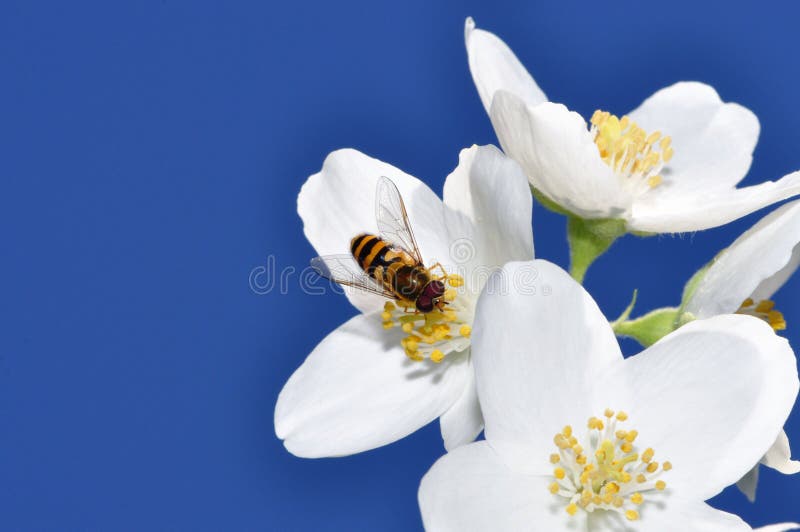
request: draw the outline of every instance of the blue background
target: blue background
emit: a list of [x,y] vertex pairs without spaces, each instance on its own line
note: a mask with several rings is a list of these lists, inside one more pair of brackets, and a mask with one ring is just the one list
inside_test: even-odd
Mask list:
[[[0,199],[2,290],[0,325],[0,529],[412,530],[421,526],[415,497],[419,478],[442,452],[438,424],[431,425],[397,444],[346,459],[302,460],[288,454],[273,434],[273,408],[282,384],[323,336],[355,312],[343,298],[304,296],[294,275],[285,294],[256,295],[248,286],[249,273],[274,255],[277,268],[303,268],[312,254],[294,207],[303,179],[318,170],[328,151],[353,146],[419,176],[439,192],[462,147],[496,141],[469,76],[462,38],[465,15],[507,40],[550,97],[588,115],[598,106],[621,114],[656,90],[679,80],[702,80],[716,87],[724,99],[743,103],[759,116],[763,130],[747,185],[800,169],[798,4],[772,6],[768,11],[728,5],[725,12],[701,2],[579,4],[570,2],[408,2],[378,5],[374,2],[160,2],[3,2],[0,8]],[[677,303],[684,280],[764,212],[719,229],[688,235],[622,239],[590,271],[586,284],[610,317],[619,314],[635,287],[641,288],[638,311]],[[757,525],[800,517],[796,503],[800,480],[764,470],[756,505],[730,489],[713,502]],[[537,254],[566,266],[564,220],[537,207],[534,217]],[[789,323],[788,338],[800,348],[800,280],[797,275],[776,298]],[[787,429],[800,450],[800,416],[796,408]]]

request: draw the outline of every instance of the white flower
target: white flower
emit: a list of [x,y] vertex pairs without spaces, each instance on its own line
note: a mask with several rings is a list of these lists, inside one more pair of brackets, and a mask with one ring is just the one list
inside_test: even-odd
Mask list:
[[[689,284],[681,309],[697,319],[735,312],[759,316],[778,330],[786,327],[783,315],[773,307],[772,296],[800,266],[800,200],[782,206],[762,219],[724,250]],[[760,462],[785,474],[800,473],[800,461],[792,461],[788,437],[782,432],[771,449]],[[737,484],[750,500],[754,499],[758,476],[757,465]]]
[[466,20],[465,36],[470,68],[476,86],[505,153],[520,163],[534,188],[551,202],[582,218],[623,219],[629,231],[653,233],[693,231],[719,226],[773,203],[800,193],[800,171],[776,181],[739,189],[735,186],[747,174],[759,132],[759,122],[754,114],[738,104],[722,102],[713,87],[695,82],[678,83],[655,93],[636,109],[621,119],[602,111],[595,112],[589,128],[584,118],[560,104],[551,103],[505,43],[493,34],[475,28],[472,19]]
[[763,321],[747,316],[725,315],[689,323],[636,356],[624,360],[611,327],[588,293],[560,268],[539,259],[531,263],[508,263],[498,275],[515,278],[519,269],[534,267],[538,271],[537,290],[511,290],[506,294],[484,291],[477,306],[473,352],[478,393],[485,421],[486,440],[463,446],[442,457],[423,478],[418,496],[424,523],[430,531],[517,530],[612,530],[665,531],[751,530],[740,518],[712,508],[703,502],[740,478],[775,440],[795,401],[799,385],[794,355],[786,340],[776,336]]
[[379,177],[386,176],[396,184],[406,204],[408,216],[426,266],[439,261],[461,273],[465,282],[440,318],[450,320],[429,331],[418,320],[402,329],[396,323],[398,309],[385,308],[386,299],[367,293],[347,293],[352,303],[362,312],[328,335],[290,378],[279,395],[275,413],[275,431],[290,452],[301,457],[339,456],[360,452],[396,441],[439,417],[446,449],[474,440],[483,423],[476,395],[469,346],[470,327],[477,297],[491,269],[510,261],[532,259],[534,250],[531,220],[532,201],[527,182],[518,165],[493,146],[475,147],[461,151],[458,167],[446,178],[443,202],[422,182],[392,166],[350,149],[330,153],[320,173],[311,176],[301,190],[297,204],[307,237],[320,255],[349,253],[351,238],[365,232],[377,234],[375,215],[375,192]]

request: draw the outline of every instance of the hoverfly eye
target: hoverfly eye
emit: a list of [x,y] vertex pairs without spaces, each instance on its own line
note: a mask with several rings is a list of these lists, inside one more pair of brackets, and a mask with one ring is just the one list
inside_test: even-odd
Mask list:
[[430,297],[424,296],[420,296],[416,302],[416,306],[418,310],[424,313],[429,312],[433,310],[433,301]]
[[444,284],[440,281],[431,281],[431,293],[432,297],[437,298],[443,296],[445,292],[445,288]]

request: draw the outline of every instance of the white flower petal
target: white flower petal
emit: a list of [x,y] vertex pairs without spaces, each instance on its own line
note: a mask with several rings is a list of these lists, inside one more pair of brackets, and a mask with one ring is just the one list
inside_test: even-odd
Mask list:
[[800,461],[791,460],[791,451],[789,445],[788,436],[782,430],[775,442],[758,464],[754,467],[737,482],[738,489],[753,503],[755,498],[759,474],[759,468],[761,464],[788,475],[800,472]]
[[571,212],[587,218],[624,218],[633,200],[630,191],[622,186],[610,167],[604,163],[583,118],[560,104],[545,103],[532,107],[516,96],[500,90],[494,97],[490,114],[495,131],[505,153],[514,159],[521,165],[531,184],[548,198]]
[[495,35],[489,32],[475,28],[475,24],[472,18],[468,17],[465,22],[465,41],[468,57],[469,67],[478,92],[487,113],[490,111],[493,95],[499,90],[505,90],[514,94],[530,105],[536,105],[548,99],[525,68],[505,43]]
[[759,465],[756,465],[747,472],[736,484],[737,488],[744,494],[751,503],[755,501],[757,487],[759,476]]
[[800,529],[800,523],[785,522],[787,523],[782,523],[769,525],[761,527],[754,529],[754,532],[783,532]]
[[511,261],[532,260],[534,255],[531,217],[532,199],[527,180],[516,162],[506,156],[494,146],[474,146],[461,151],[458,166],[447,178],[444,187],[445,221],[451,241],[450,262],[466,279],[477,281],[473,283],[479,291],[492,269]]
[[781,431],[772,447],[769,449],[761,461],[761,463],[784,474],[795,474],[800,472],[800,461],[791,460],[791,452],[788,437],[785,431]]
[[626,521],[621,515],[610,512],[593,512],[589,520],[589,532],[660,532],[669,531],[692,532],[722,532],[751,531],[751,527],[735,515],[718,510],[702,502],[685,500],[668,496],[657,504],[647,503],[636,509],[640,512],[640,520],[633,522]]
[[787,341],[779,336],[762,320],[750,316],[724,315],[692,322],[671,333],[640,354],[625,360],[620,375],[601,375],[609,407],[627,410],[630,417],[628,426],[639,431],[639,444],[656,450],[656,460],[670,460],[675,467],[663,478],[672,490],[681,497],[707,499],[738,480],[763,456],[773,443],[793,406],[798,390],[798,379],[795,357]]
[[774,203],[800,194],[800,172],[794,172],[775,182],[769,181],[753,186],[736,189],[695,190],[690,193],[678,192],[656,196],[649,193],[639,197],[633,205],[631,219],[628,225],[632,230],[659,233],[697,231],[723,225]]
[[[319,255],[348,254],[351,239],[361,233],[377,233],[375,196],[378,179],[382,176],[389,177],[397,186],[404,200],[416,238],[425,259],[447,257],[446,235],[442,235],[443,217],[443,205],[437,196],[424,183],[392,166],[352,149],[341,149],[328,155],[320,172],[310,177],[303,186],[298,198],[298,212],[304,223],[304,233]],[[350,301],[363,312],[375,310],[383,305],[384,300],[378,296],[347,290]]]
[[450,451],[460,446],[474,441],[483,428],[483,419],[478,399],[474,372],[471,367],[467,374],[463,393],[449,410],[443,413],[440,418],[440,426],[445,448]]
[[472,349],[480,401],[485,421],[485,434],[492,446],[502,450],[504,459],[535,472],[548,472],[550,466],[546,459],[553,450],[552,436],[568,423],[582,424],[591,414],[594,404],[591,394],[599,371],[608,365],[622,364],[622,356],[616,339],[606,319],[589,294],[563,270],[547,261],[537,260],[530,262],[510,263],[491,277],[479,300],[476,313]]
[[509,469],[486,442],[478,442],[461,447],[439,459],[422,479],[418,494],[418,499],[425,529],[432,532],[536,531],[546,532],[559,531],[586,531],[586,515],[582,512],[571,518],[564,510],[566,504],[548,492],[547,487],[551,479],[540,476],[522,474]]
[[762,219],[718,255],[698,284],[693,294],[686,303],[685,310],[700,318],[736,311],[744,300],[752,296],[755,300],[769,299],[797,268],[800,255],[797,248],[800,241],[800,200],[782,206]]
[[735,103],[725,103],[711,86],[696,82],[681,82],[660,90],[644,101],[640,107],[630,113],[630,118],[648,132],[658,131],[671,137],[675,155],[664,168],[662,184],[649,192],[652,196],[686,194],[732,188],[747,174],[760,130],[758,119],[751,111]]
[[465,356],[448,357],[441,364],[417,363],[408,360],[398,342],[402,333],[395,329],[386,331],[381,328],[380,317],[374,314],[355,316],[324,339],[290,378],[279,395],[275,412],[276,433],[291,453],[303,457],[341,456],[372,449],[400,439],[435,419],[453,405],[463,392],[469,366]]

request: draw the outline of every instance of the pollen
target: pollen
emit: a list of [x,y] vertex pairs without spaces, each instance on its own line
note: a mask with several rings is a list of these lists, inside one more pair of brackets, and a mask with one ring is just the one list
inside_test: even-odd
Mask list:
[[552,438],[558,452],[548,456],[549,463],[557,466],[553,470],[554,481],[548,487],[550,493],[565,500],[567,514],[574,515],[580,510],[590,513],[599,510],[616,512],[628,520],[635,521],[640,519],[639,507],[656,498],[656,494],[666,489],[666,482],[659,477],[673,468],[669,460],[660,464],[654,460],[657,452],[651,448],[638,449],[635,443],[639,433],[635,430],[627,430],[617,427],[629,419],[626,413],[606,409],[601,417],[589,417],[584,435],[576,434],[569,424]]
[[464,285],[464,279],[461,275],[444,273],[440,276],[432,277],[449,285],[442,296],[441,305],[430,312],[424,313],[418,312],[411,301],[386,302],[380,315],[382,327],[386,329],[399,328],[403,333],[400,343],[407,357],[414,362],[430,361],[437,364],[443,362],[449,352],[465,350],[470,343],[472,312],[457,289]]
[[642,191],[659,186],[663,180],[660,173],[664,165],[670,161],[674,154],[670,136],[664,136],[658,131],[649,134],[626,116],[621,118],[604,111],[596,110],[591,118],[591,132],[602,159],[619,176],[627,180],[637,187],[641,184]]
[[787,326],[783,314],[774,308],[776,304],[771,300],[761,300],[757,303],[751,298],[747,298],[740,306],[736,313],[740,314],[753,316],[761,319],[766,322],[776,331],[785,330]]

